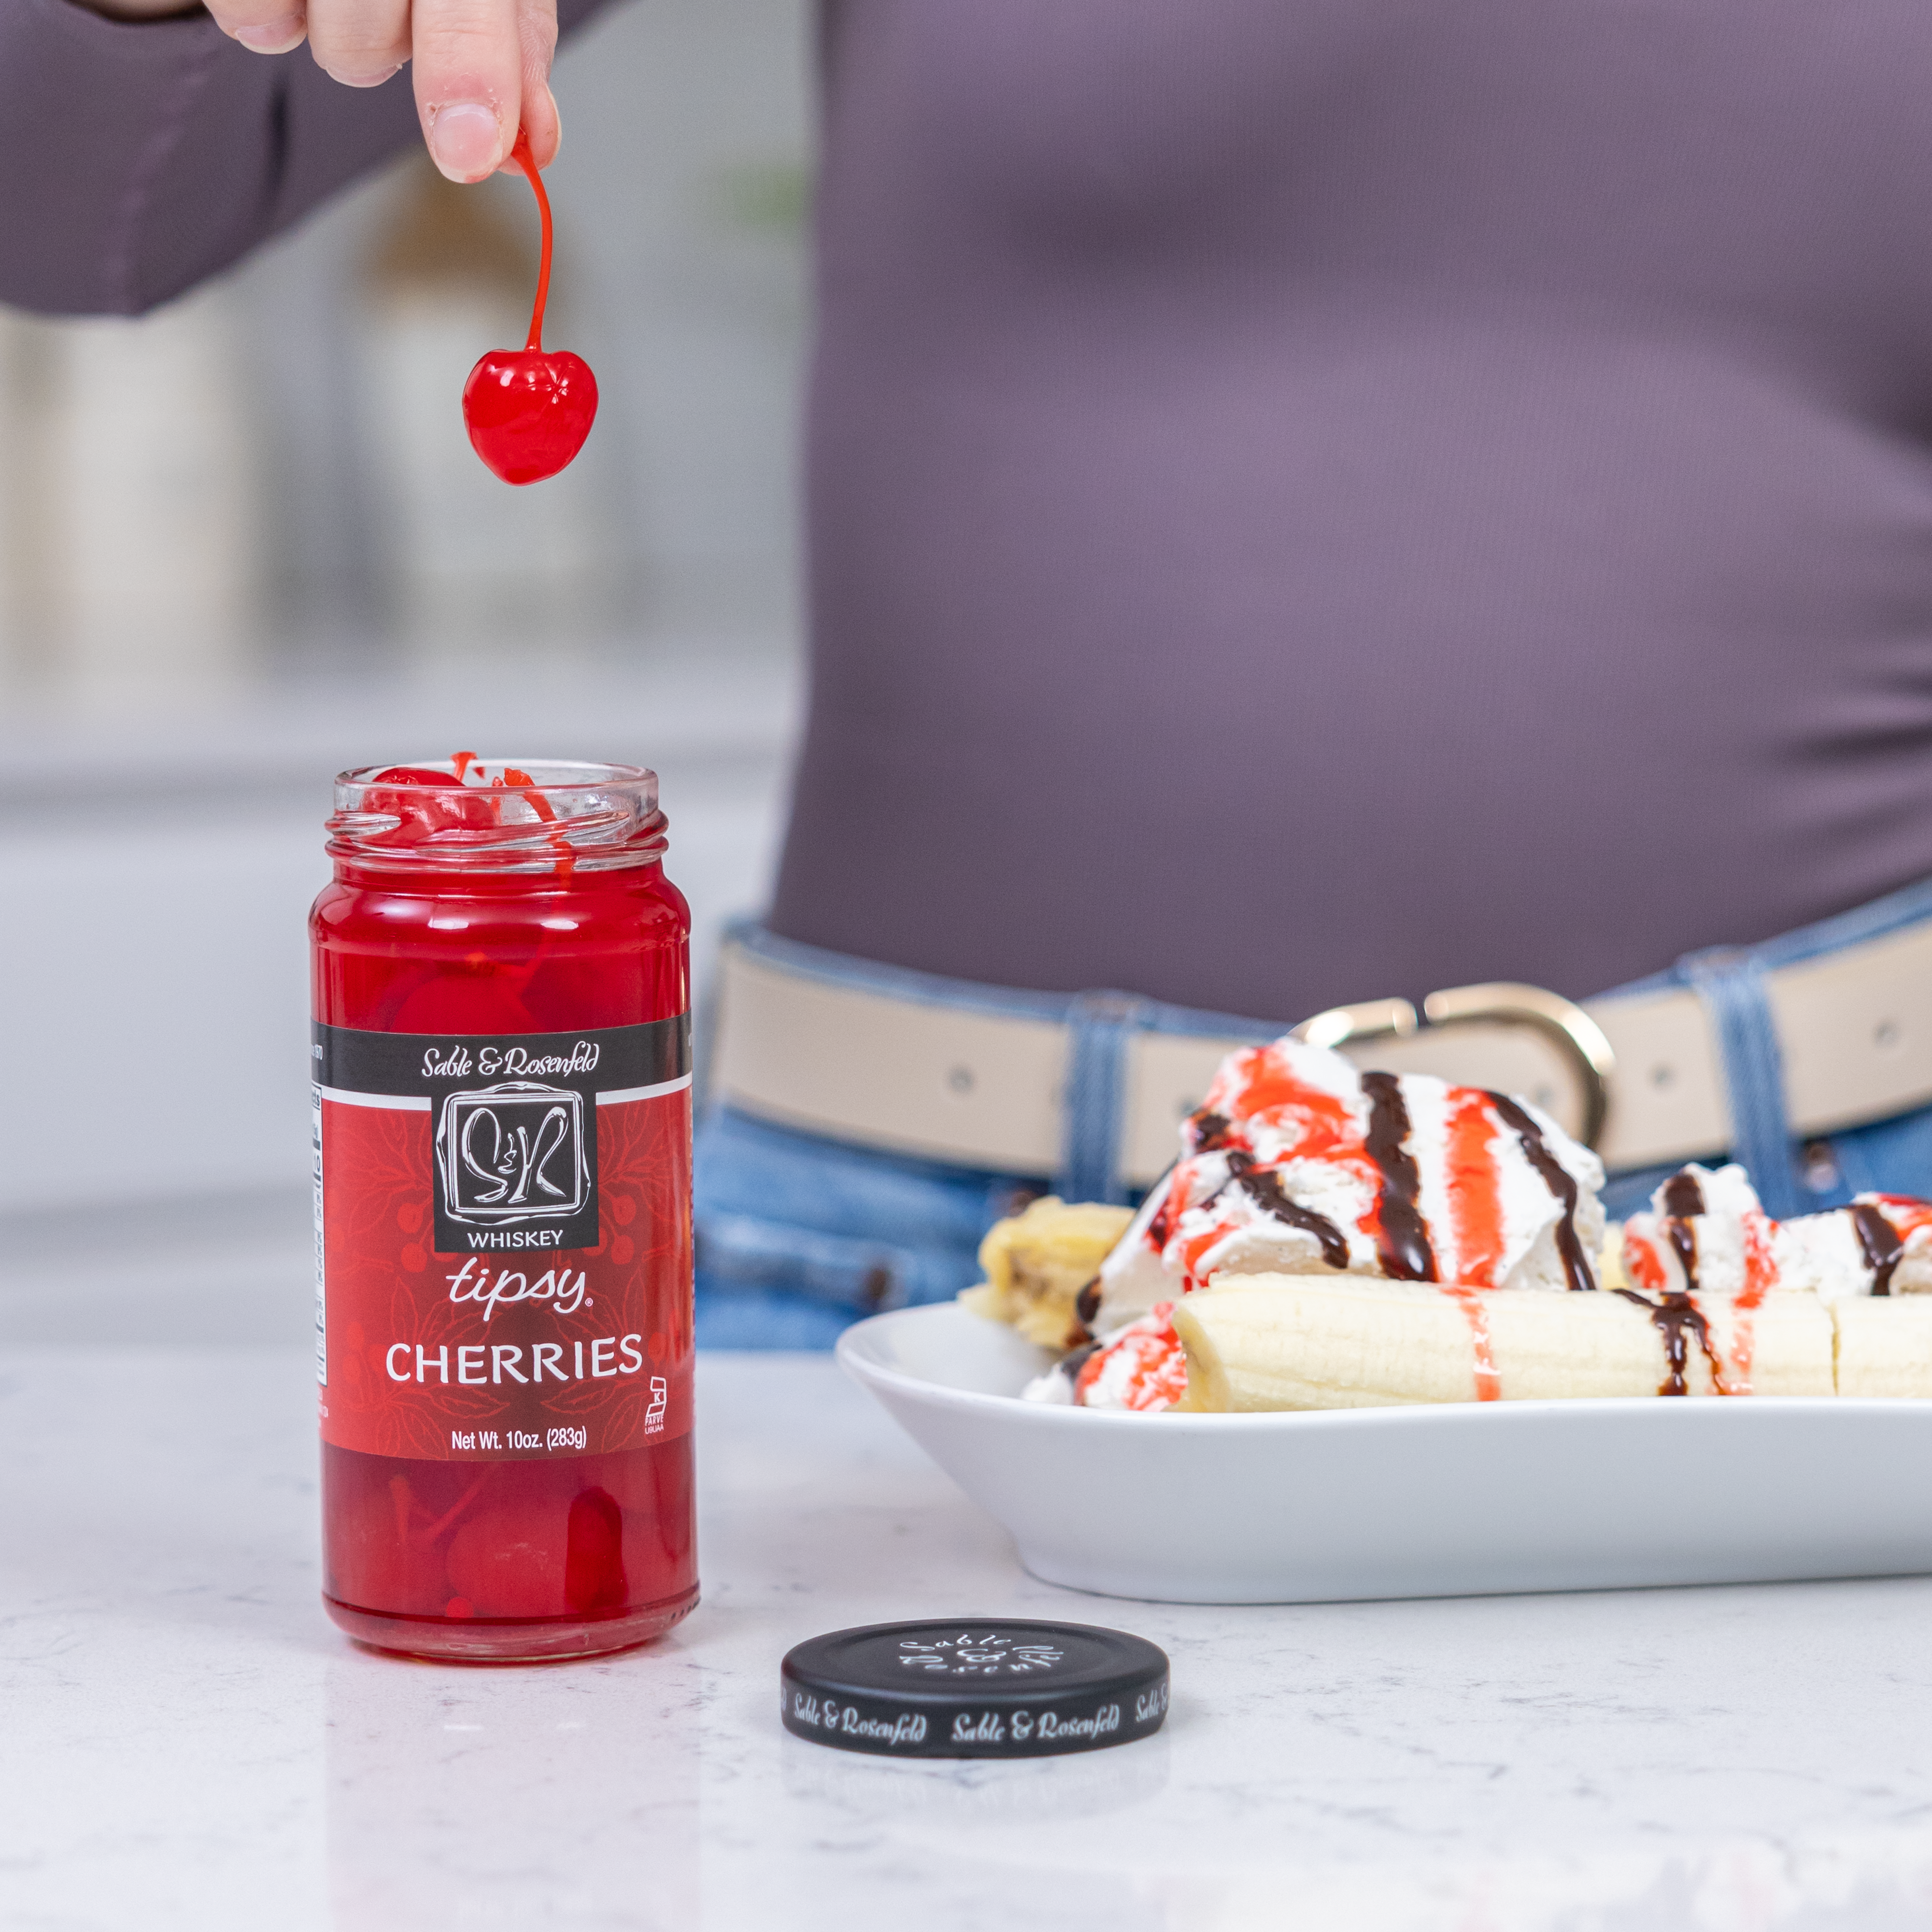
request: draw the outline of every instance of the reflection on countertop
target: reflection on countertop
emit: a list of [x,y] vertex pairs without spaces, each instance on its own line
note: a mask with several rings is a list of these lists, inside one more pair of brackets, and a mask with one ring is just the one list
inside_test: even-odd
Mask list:
[[[1049,1588],[1020,1572],[1004,1538],[823,1358],[707,1358],[700,1381],[705,1604],[660,1646],[598,1664],[472,1670],[394,1662],[347,1646],[316,1608],[314,1466],[302,1358],[294,1350],[17,1351],[0,1358],[0,1418],[10,1471],[4,1564],[6,1826],[0,1883],[8,1924],[429,1932],[442,1927],[981,1928],[1235,1932],[1282,1926],[1396,1932],[1557,1932],[1624,1927],[1738,1932],[1921,1925],[1932,1915],[1932,1824],[1924,1802],[1932,1714],[1931,1580],[1284,1607],[1198,1609],[1108,1601]],[[1059,1760],[909,1764],[829,1752],[780,1730],[776,1666],[788,1645],[820,1630],[904,1616],[1024,1613],[1120,1624],[1162,1642],[1173,1658],[1175,1708],[1151,1742]],[[1650,1472],[1660,1510],[1696,1508],[1694,1473]]]

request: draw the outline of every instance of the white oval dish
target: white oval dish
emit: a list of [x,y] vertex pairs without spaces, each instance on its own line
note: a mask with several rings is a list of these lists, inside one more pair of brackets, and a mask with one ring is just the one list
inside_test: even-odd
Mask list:
[[1108,1595],[1200,1604],[1284,1602],[1918,1574],[1932,1567],[1932,1401],[1774,1399],[1543,1402],[1258,1414],[1138,1416],[1023,1402],[1018,1390],[1052,1358],[1007,1329],[950,1304],[898,1310],[858,1322],[840,1338],[837,1357],[962,1488],[1012,1533],[1024,1567],[1045,1581]]

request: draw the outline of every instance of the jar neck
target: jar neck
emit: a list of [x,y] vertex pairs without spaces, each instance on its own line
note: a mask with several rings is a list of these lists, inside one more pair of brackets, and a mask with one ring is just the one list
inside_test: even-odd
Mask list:
[[333,857],[332,876],[336,884],[353,890],[412,897],[455,897],[512,899],[587,892],[634,890],[653,884],[662,876],[662,856],[646,856],[624,864],[580,867],[560,860],[547,869],[430,868],[398,863],[371,864],[337,854]]
[[499,761],[459,753],[454,758],[347,772],[338,778],[327,848],[344,883],[410,890],[509,892],[557,890],[586,874],[656,866],[666,849],[666,818],[658,807],[656,775],[642,767],[547,760]]

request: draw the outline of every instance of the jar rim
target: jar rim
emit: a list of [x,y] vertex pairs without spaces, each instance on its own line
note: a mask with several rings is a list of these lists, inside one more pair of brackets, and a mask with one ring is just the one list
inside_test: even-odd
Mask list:
[[[502,758],[460,754],[451,757],[398,761],[346,770],[335,775],[335,787],[366,787],[382,782],[385,774],[404,770],[413,772],[449,772],[446,783],[419,785],[420,789],[484,790],[488,787],[470,782],[457,771],[456,757],[464,757],[468,770],[517,770],[531,778],[533,788],[544,792],[602,788],[622,783],[647,782],[655,790],[658,774],[649,767],[630,764],[548,758]],[[535,778],[538,771],[586,774],[580,778]]]
[[460,753],[452,757],[358,767],[338,774],[327,832],[330,855],[360,866],[394,870],[567,874],[574,869],[602,870],[656,862],[666,850],[666,818],[658,806],[657,774],[642,765],[552,758],[500,759]]

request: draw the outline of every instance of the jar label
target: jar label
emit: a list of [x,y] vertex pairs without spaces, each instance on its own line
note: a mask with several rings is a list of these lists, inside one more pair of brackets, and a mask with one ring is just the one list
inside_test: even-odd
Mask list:
[[314,1025],[312,1050],[317,1360],[322,1439],[342,1448],[416,1459],[492,1460],[604,1454],[671,1439],[689,1429],[692,1352],[691,1126],[688,1016],[641,1025],[511,1036],[382,1033]]

